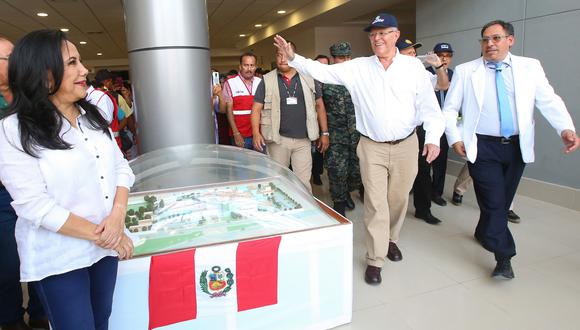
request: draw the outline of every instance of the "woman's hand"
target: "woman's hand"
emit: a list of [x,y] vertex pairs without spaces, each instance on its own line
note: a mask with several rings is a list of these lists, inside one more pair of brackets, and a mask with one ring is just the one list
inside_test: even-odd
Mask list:
[[124,233],[122,234],[120,242],[115,249],[115,250],[118,254],[119,259],[122,260],[130,259],[133,255],[133,249],[134,249],[132,240],[125,234]]
[[126,210],[126,207],[120,204],[114,204],[111,213],[99,224],[95,230],[95,234],[99,234],[99,239],[95,243],[99,246],[106,249],[116,249],[120,243],[124,234],[124,222]]

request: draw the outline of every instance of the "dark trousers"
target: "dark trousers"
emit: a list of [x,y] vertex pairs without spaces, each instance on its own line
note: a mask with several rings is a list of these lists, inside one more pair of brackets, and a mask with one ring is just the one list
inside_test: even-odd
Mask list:
[[318,177],[322,174],[324,169],[323,164],[324,166],[323,158],[323,154],[321,153],[314,147],[312,151],[312,175],[313,177],[318,176]]
[[440,139],[440,153],[438,157],[432,162],[432,194],[435,196],[442,196],[444,189],[445,180],[449,147],[445,134],[444,133]]
[[413,194],[415,213],[418,216],[424,216],[430,213],[432,189],[431,172],[431,165],[426,161],[426,157],[422,156],[422,154],[425,142],[425,131],[421,125],[417,129],[417,135],[419,144],[418,167],[418,172],[413,185]]
[[480,136],[478,140],[478,153],[475,163],[468,162],[469,171],[473,180],[475,193],[480,210],[480,217],[475,232],[475,236],[488,251],[493,252],[497,261],[509,259],[516,254],[515,242],[508,227],[507,214],[515,194],[525,166],[522,158],[518,139],[516,137],[511,143],[503,144],[498,141],[487,140]]
[[[12,200],[8,192],[2,186],[0,189],[0,326],[18,322],[23,319],[24,312],[22,290],[19,270],[20,264],[15,237],[15,227],[17,216],[12,208],[10,204]],[[29,294],[28,313],[31,319],[37,320],[45,318],[44,311],[33,287],[29,285]]]
[[357,144],[330,143],[330,147],[325,154],[325,158],[329,182],[329,190],[333,203],[341,202],[345,202],[351,191],[361,188],[362,184],[358,157],[356,153]]
[[62,274],[51,276],[34,283],[36,289],[40,299],[47,313],[53,330],[108,330],[108,322],[111,311],[113,294],[117,275],[118,257],[106,257],[89,267],[78,269]]

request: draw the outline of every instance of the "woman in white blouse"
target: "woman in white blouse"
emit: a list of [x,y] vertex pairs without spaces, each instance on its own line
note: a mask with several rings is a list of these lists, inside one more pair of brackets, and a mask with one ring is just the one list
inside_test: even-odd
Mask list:
[[124,231],[124,222],[129,190],[134,181],[134,176],[118,147],[106,122],[95,107],[85,100],[87,69],[81,64],[78,50],[60,30],[39,30],[27,34],[16,45],[10,58],[9,69],[9,84],[13,94],[13,101],[7,117],[0,121],[0,179],[14,200],[12,205],[18,216],[15,233],[21,264],[21,281],[33,283],[44,306],[53,330],[107,329],[116,277],[118,258],[131,258],[133,250],[132,242]]

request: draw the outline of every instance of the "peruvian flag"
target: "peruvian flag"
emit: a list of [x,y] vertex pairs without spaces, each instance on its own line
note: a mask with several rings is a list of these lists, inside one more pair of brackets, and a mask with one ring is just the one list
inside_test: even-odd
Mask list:
[[150,263],[149,302],[149,329],[152,329],[205,316],[222,315],[277,304],[278,260],[278,252],[281,236],[238,243],[223,244],[160,255],[152,256]]

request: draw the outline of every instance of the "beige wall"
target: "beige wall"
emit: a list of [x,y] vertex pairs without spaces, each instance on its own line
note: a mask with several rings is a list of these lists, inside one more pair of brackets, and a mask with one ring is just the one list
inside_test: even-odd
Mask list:
[[[313,58],[320,53],[329,56],[329,46],[336,42],[343,41],[347,41],[351,43],[354,57],[363,56],[368,56],[371,52],[369,42],[365,32],[358,26],[354,27],[318,27],[299,32],[288,31],[283,37],[294,42],[297,45],[298,53],[309,58]],[[273,38],[268,38],[248,48],[258,56],[258,66],[268,69],[270,69],[271,63],[275,61],[274,53]]]
[[[477,40],[480,36],[480,29],[486,23],[495,19],[502,19],[510,22],[514,25],[516,42],[512,49],[513,54],[536,58],[541,61],[547,76],[555,90],[565,102],[578,130],[580,123],[580,81],[577,77],[580,70],[580,63],[577,55],[580,49],[580,3],[576,0],[556,0],[552,1],[534,0],[514,0],[510,1],[496,0],[483,1],[469,0],[418,0],[416,6],[417,35],[427,48],[431,48],[437,42],[445,41],[451,43],[455,51],[454,66],[480,56],[480,47]],[[557,134],[544,118],[536,110],[535,137],[535,146],[536,162],[526,166],[525,176],[531,179],[569,187],[580,191],[580,152],[565,156],[561,151],[563,145]],[[580,203],[580,192],[577,199],[575,203]]]
[[[298,32],[290,31],[284,34],[283,37],[294,42],[295,43],[300,54],[304,54],[308,57],[312,57],[316,55],[315,52],[314,29],[313,28]],[[269,38],[251,46],[247,50],[254,52],[258,56],[258,61],[257,65],[265,69],[271,69],[271,64],[275,62],[275,48],[273,44],[273,38]]]
[[315,28],[315,56],[318,54],[322,54],[330,56],[329,47],[336,42],[347,41],[351,43],[353,53],[353,57],[367,56],[372,53],[367,35],[360,26],[354,27],[319,27]]

